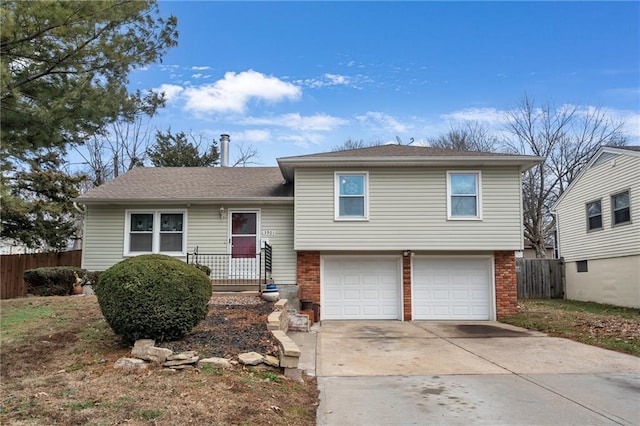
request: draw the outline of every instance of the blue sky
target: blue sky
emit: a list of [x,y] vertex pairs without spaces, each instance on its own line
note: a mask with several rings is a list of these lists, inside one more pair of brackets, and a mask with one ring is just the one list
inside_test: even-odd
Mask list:
[[525,93],[538,102],[604,108],[613,119],[624,119],[631,143],[640,143],[640,2],[264,2],[160,1],[161,14],[178,16],[179,45],[168,52],[162,63],[131,73],[131,89],[153,89],[165,91],[169,104],[151,123],[160,130],[187,131],[217,139],[222,132],[231,134],[233,160],[237,144],[252,145],[258,150],[260,165],[275,165],[275,158],[330,150],[348,139],[385,142],[400,139],[422,142],[446,132],[451,126],[473,119],[499,130],[504,113],[514,107]]

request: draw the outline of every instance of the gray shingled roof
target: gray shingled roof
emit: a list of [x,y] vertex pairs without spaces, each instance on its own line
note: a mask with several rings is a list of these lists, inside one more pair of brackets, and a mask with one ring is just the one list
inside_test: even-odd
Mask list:
[[640,152],[640,146],[612,146],[612,148],[615,148],[628,150],[633,151]]
[[383,145],[379,146],[298,156],[279,158],[278,162],[283,174],[288,181],[292,180],[295,168],[304,167],[407,167],[413,166],[468,167],[517,166],[524,170],[544,160],[540,157],[512,154],[465,151],[428,147],[400,145]]
[[515,154],[492,153],[469,151],[461,151],[449,149],[418,146],[414,146],[390,144],[370,147],[320,153],[282,158],[285,159],[302,159],[325,158],[373,158],[396,157],[455,157],[459,156],[470,157],[511,157]]
[[107,201],[113,202],[124,201],[196,201],[235,200],[280,197],[291,197],[293,192],[291,184],[284,184],[284,179],[278,167],[241,167],[237,168],[173,167],[138,167],[80,196],[75,200],[81,203]]

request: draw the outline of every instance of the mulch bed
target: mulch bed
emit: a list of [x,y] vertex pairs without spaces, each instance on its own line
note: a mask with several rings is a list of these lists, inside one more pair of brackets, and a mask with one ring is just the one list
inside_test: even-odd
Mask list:
[[186,336],[179,341],[165,343],[161,345],[176,352],[191,350],[199,352],[201,356],[212,357],[237,358],[238,354],[248,352],[257,352],[261,354],[277,355],[277,345],[270,332],[267,328],[267,317],[273,310],[273,303],[266,302],[257,296],[242,296],[214,295],[211,300],[208,317],[203,321]]

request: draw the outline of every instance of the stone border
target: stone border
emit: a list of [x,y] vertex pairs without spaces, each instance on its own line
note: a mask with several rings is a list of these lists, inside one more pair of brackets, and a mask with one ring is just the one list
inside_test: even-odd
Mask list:
[[286,335],[289,326],[288,313],[288,299],[281,299],[274,304],[274,311],[268,316],[267,323],[267,327],[278,344],[279,356],[279,364],[284,370],[285,377],[301,380],[302,371],[298,368],[301,352],[297,345]]

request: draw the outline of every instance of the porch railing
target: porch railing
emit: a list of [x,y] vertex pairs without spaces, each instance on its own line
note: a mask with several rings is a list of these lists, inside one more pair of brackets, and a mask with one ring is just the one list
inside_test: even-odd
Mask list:
[[256,286],[260,293],[263,288],[272,278],[272,247],[268,244],[264,243],[260,251],[253,256],[242,255],[234,257],[231,253],[202,253],[198,251],[198,247],[191,253],[187,253],[187,263],[196,265],[208,268],[208,272],[213,284],[219,286]]

